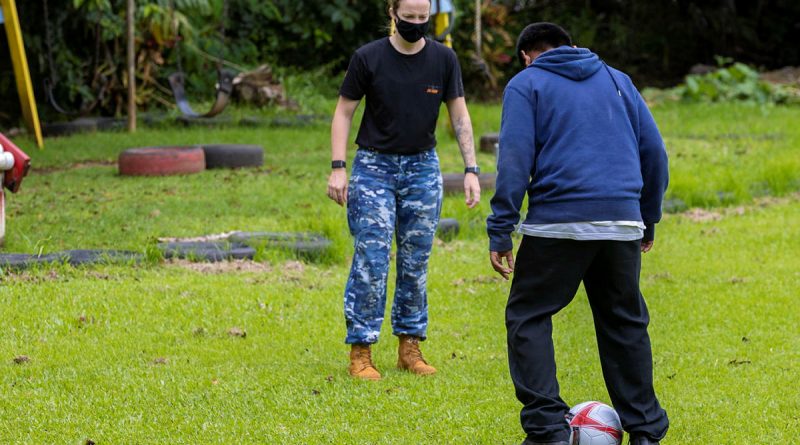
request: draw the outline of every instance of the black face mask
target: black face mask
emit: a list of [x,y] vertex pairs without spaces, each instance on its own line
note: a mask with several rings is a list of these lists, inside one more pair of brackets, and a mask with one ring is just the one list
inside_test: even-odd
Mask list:
[[417,24],[408,22],[397,18],[396,25],[397,30],[403,39],[411,43],[414,43],[420,40],[428,32],[429,26],[429,21]]

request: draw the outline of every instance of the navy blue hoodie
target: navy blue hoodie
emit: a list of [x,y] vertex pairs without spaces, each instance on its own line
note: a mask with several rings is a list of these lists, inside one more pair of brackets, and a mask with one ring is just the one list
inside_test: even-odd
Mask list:
[[606,65],[588,49],[563,46],[543,53],[510,81],[505,89],[497,165],[496,191],[491,203],[493,214],[486,220],[491,251],[504,252],[513,249],[511,234],[519,220],[521,207],[526,190],[529,197],[529,208],[525,223],[530,224],[605,221],[643,221],[646,226],[644,241],[653,240],[655,223],[660,220],[662,199],[668,183],[668,168],[665,147],[654,120],[641,96],[627,75]]

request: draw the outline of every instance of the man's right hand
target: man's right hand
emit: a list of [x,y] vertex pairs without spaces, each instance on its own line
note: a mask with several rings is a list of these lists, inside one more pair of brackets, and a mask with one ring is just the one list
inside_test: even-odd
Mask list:
[[[490,260],[493,267],[495,271],[499,273],[504,279],[508,280],[510,274],[514,272],[514,259],[513,252],[512,250],[504,252],[498,252],[490,251]],[[503,266],[503,259],[506,259],[507,266]]]
[[346,170],[343,168],[332,169],[328,182],[327,196],[341,206],[344,206],[347,201],[348,180]]

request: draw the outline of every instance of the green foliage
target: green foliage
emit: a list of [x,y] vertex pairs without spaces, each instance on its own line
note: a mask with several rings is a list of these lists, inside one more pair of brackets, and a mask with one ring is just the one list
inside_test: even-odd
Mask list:
[[471,97],[483,100],[492,100],[498,98],[509,76],[509,72],[513,72],[516,65],[513,48],[515,44],[515,36],[510,32],[516,25],[511,9],[507,6],[490,0],[481,0],[481,47],[478,51],[475,33],[475,1],[462,0],[456,2],[458,15],[453,33],[454,48],[458,56],[464,78],[465,86]]
[[[181,68],[187,75],[187,92],[195,99],[210,99],[217,78],[214,73],[219,63],[242,70],[269,63],[278,69],[282,67],[317,71],[320,66],[340,68],[357,47],[381,35],[386,22],[382,2],[375,0],[368,2],[337,0],[322,4],[309,0],[138,0],[136,14],[137,99],[141,110],[162,106],[173,107],[166,77]],[[47,96],[41,88],[46,78],[54,84],[53,95],[64,108],[75,110],[99,100],[92,114],[119,115],[126,104],[125,0],[48,0],[48,13],[46,17],[43,2],[25,2],[20,9],[36,95],[45,121],[58,119],[53,109],[44,101]],[[13,97],[13,83],[4,75],[0,83],[0,98]],[[48,37],[44,27],[28,27],[27,23],[48,23],[51,32]],[[0,72],[5,70],[1,59]]]
[[[783,44],[800,39],[794,18],[800,13],[800,3],[789,0],[776,0],[767,7],[765,2],[633,1],[561,0],[557,1],[481,0],[482,48],[475,48],[474,0],[456,0],[457,16],[453,35],[470,99],[496,99],[509,78],[519,71],[514,50],[516,37],[526,24],[536,21],[555,21],[570,31],[576,44],[596,51],[606,62],[629,73],[639,85],[676,85],[694,63],[711,63],[715,54],[723,54],[750,65],[769,68],[800,64],[800,46]],[[387,34],[386,0],[137,0],[136,29],[137,74],[140,108],[173,107],[166,79],[180,65],[188,75],[187,90],[193,100],[208,99],[217,77],[213,74],[219,62],[238,69],[254,68],[265,63],[300,70],[315,70],[322,64],[335,73],[344,70],[353,51],[361,45]],[[125,45],[125,0],[49,0],[53,47],[51,68],[43,28],[43,0],[18,2],[36,94],[46,121],[57,118],[45,101],[44,79],[57,80],[53,95],[65,108],[74,109],[101,99],[93,114],[121,114],[126,100]],[[765,93],[760,86],[748,82],[735,88],[724,86],[726,79],[693,79],[689,95],[746,96],[760,103],[764,94],[771,96],[766,102],[787,102],[795,93],[780,90]],[[4,103],[17,103],[6,47],[0,43],[0,99]],[[0,113],[5,125],[19,115],[17,107],[5,107]]]
[[[378,0],[359,2],[344,0],[321,2],[309,0],[229,0],[231,13],[230,22],[237,25],[231,29],[231,41],[256,46],[263,63],[263,57],[277,66],[290,66],[304,68],[313,68],[321,64],[345,63],[357,47],[379,36],[386,22],[382,2]],[[243,63],[259,63],[248,60]]]
[[677,87],[676,93],[686,100],[715,102],[726,101],[740,101],[760,104],[785,102],[788,98],[780,88],[760,80],[758,71],[742,63],[737,62],[727,67],[722,67],[710,73],[699,75],[690,75],[686,77],[685,84]]

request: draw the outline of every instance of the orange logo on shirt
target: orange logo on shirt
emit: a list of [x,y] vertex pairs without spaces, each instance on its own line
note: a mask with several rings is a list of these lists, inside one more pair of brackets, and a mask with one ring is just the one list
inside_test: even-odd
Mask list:
[[425,92],[428,94],[432,94],[435,95],[440,93],[440,89],[438,86],[432,85],[427,85],[426,88]]

